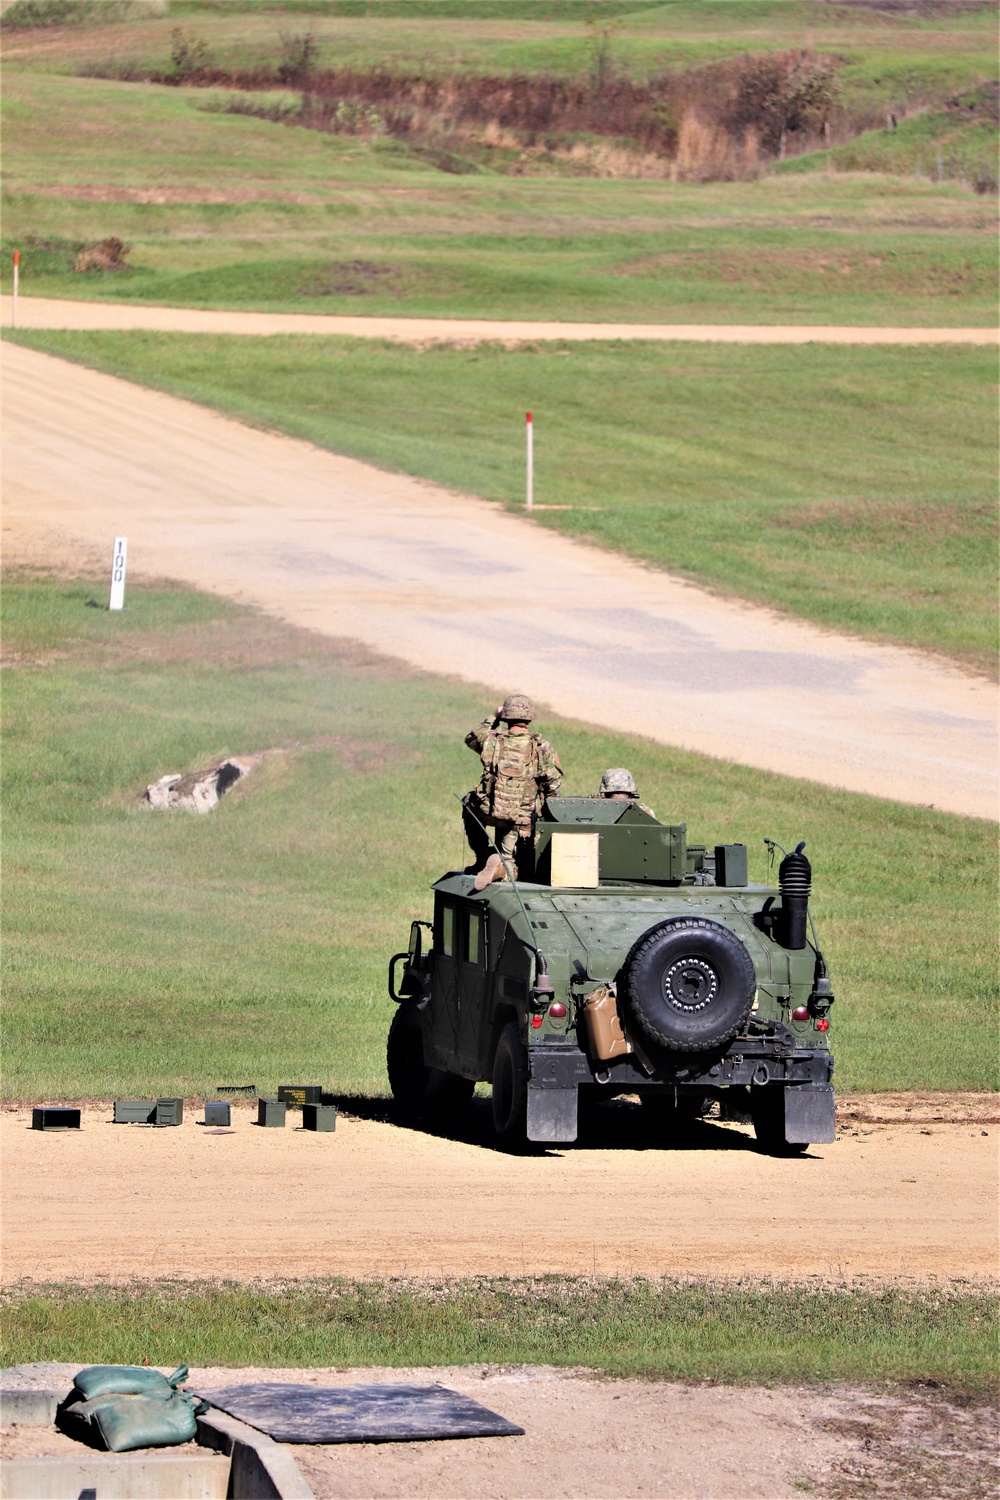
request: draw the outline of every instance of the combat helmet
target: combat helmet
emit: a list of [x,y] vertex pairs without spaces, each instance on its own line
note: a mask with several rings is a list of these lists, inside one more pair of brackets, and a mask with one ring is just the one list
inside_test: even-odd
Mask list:
[[625,767],[607,769],[602,776],[599,788],[599,795],[606,796],[623,793],[633,797],[638,797],[638,791],[636,783],[631,773]]
[[526,695],[522,693],[514,693],[507,696],[502,705],[500,717],[507,722],[514,721],[531,722],[535,716],[535,710],[532,700]]

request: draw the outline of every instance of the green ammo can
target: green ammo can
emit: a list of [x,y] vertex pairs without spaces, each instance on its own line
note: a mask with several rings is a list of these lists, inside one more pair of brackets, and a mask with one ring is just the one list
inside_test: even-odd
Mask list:
[[257,1125],[266,1127],[284,1127],[286,1118],[286,1105],[283,1100],[260,1098],[258,1102],[258,1116]]
[[155,1100],[141,1100],[119,1099],[114,1102],[113,1123],[137,1123],[146,1124],[155,1123],[155,1117],[157,1105]]
[[302,1107],[302,1125],[305,1130],[324,1132],[334,1132],[336,1128],[337,1110],[335,1105],[326,1105],[307,1103]]
[[157,1126],[180,1126],[183,1121],[183,1098],[161,1098],[157,1100],[153,1122]]

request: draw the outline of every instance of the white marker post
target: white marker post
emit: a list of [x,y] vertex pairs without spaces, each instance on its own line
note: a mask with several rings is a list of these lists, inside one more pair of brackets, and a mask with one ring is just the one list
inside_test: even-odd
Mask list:
[[12,295],[12,326],[16,326],[17,303],[18,299],[19,281],[19,250],[13,251],[13,272]]
[[529,512],[533,507],[533,421],[532,414],[529,410],[526,414],[526,508]]
[[124,606],[124,600],[127,552],[127,537],[116,537],[114,544],[109,610],[121,610]]

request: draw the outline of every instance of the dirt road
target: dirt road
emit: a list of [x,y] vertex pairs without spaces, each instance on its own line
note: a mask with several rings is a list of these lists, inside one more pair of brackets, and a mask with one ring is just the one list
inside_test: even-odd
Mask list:
[[357,639],[424,669],[488,683],[494,693],[516,685],[568,716],[762,768],[969,815],[993,817],[997,810],[996,691],[990,683],[905,650],[849,640],[753,606],[722,600],[670,576],[539,528],[490,504],[245,426],[191,404],[9,344],[4,350],[4,554],[9,562],[109,558],[115,534],[128,536],[130,565],[139,575],[167,576],[262,607],[298,625]]
[[0,1113],[0,1152],[4,1162],[2,1262],[4,1281],[297,1277],[340,1275],[360,1277],[555,1274],[619,1275],[981,1277],[997,1272],[997,1125],[967,1116],[958,1123],[844,1123],[837,1141],[791,1161],[761,1156],[746,1127],[705,1122],[674,1148],[651,1149],[638,1106],[613,1106],[581,1146],[518,1159],[491,1148],[484,1100],[471,1111],[464,1139],[448,1139],[374,1119],[340,1118],[336,1134],[313,1134],[294,1127],[258,1129],[250,1107],[235,1108],[230,1132],[199,1127],[194,1105],[178,1129],[113,1125],[109,1105],[86,1110],[81,1132],[32,1132],[28,1110]]
[[[786,325],[684,325],[529,321],[246,312],[105,303],[22,297],[18,301],[17,326],[25,328],[75,330],[150,330],[191,333],[348,335],[417,344],[492,341],[512,343],[543,341],[637,340],[753,344],[799,344],[908,345],[954,343],[995,346],[1000,339],[997,329]],[[4,326],[11,326],[12,309],[10,296],[0,299],[0,313]]]

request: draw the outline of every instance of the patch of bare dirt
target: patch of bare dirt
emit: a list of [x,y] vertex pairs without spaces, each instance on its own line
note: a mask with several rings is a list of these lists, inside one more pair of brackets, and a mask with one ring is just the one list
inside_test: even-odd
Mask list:
[[396,292],[406,281],[405,273],[396,265],[363,260],[336,262],[309,273],[299,284],[299,295],[305,298],[319,298],[327,296],[363,296],[381,292]]
[[[676,1139],[652,1138],[640,1106],[599,1110],[579,1145],[516,1158],[494,1149],[488,1100],[478,1100],[448,1135],[395,1125],[389,1100],[344,1100],[334,1135],[297,1129],[259,1129],[253,1106],[234,1103],[232,1130],[217,1132],[199,1126],[200,1104],[189,1101],[182,1127],[114,1126],[109,1103],[85,1108],[81,1131],[33,1132],[28,1108],[0,1111],[4,1280],[110,1282],[150,1279],[524,1275],[662,1275],[868,1278],[992,1277],[996,1272],[997,1129],[977,1123],[846,1123],[836,1141],[790,1161],[761,1155],[747,1126],[707,1120]],[[106,1235],[109,1205],[114,1205],[115,1235]]]
[[838,1124],[848,1127],[855,1124],[902,1125],[958,1124],[981,1125],[1000,1124],[1000,1095],[990,1092],[967,1092],[906,1091],[847,1095],[837,1099]]
[[821,530],[858,550],[867,552],[874,546],[890,546],[901,534],[925,536],[931,541],[946,537],[962,540],[995,534],[996,507],[986,503],[921,505],[899,501],[886,504],[875,498],[860,502],[829,502],[801,505],[775,516],[774,524],[787,529]]
[[154,188],[114,184],[25,184],[18,187],[18,193],[28,196],[92,203],[115,203],[149,205],[214,205],[277,202],[301,205],[315,204],[319,192],[293,191],[263,183],[250,187],[199,186],[190,184],[169,185],[159,184]]
[[817,1424],[820,1430],[846,1439],[851,1449],[836,1460],[822,1490],[827,1500],[969,1500],[993,1500],[1000,1489],[1000,1425],[995,1405],[958,1406],[932,1391],[921,1391],[908,1398],[866,1396],[859,1392],[843,1414],[821,1417]]
[[[62,1432],[54,1426],[18,1423],[11,1423],[0,1427],[0,1461],[28,1457],[79,1457],[88,1455],[93,1449]],[[198,1458],[205,1456],[205,1450],[193,1441],[171,1447],[170,1452]],[[143,1448],[130,1451],[139,1455],[164,1452],[163,1448]]]

